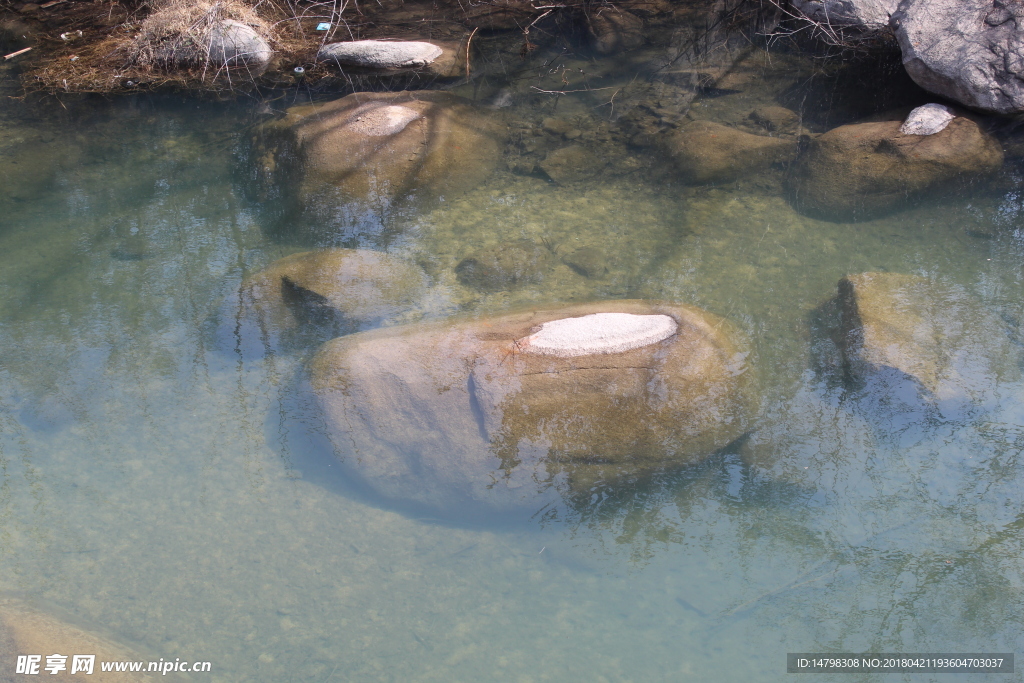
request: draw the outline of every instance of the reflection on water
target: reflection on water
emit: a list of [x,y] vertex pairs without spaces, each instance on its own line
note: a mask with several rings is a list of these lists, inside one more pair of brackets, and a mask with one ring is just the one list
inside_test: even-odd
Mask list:
[[[51,603],[159,657],[210,660],[214,680],[449,679],[780,679],[787,651],[1013,651],[1021,638],[1014,604],[1020,590],[1022,393],[1012,373],[992,382],[986,400],[959,411],[938,411],[912,387],[906,395],[844,380],[844,354],[831,343],[828,303],[847,274],[902,272],[939,284],[988,324],[970,332],[972,343],[1014,354],[1021,344],[1020,201],[1011,170],[963,194],[856,223],[823,221],[796,212],[783,195],[784,166],[718,186],[682,186],[639,135],[656,123],[647,117],[626,133],[590,93],[574,98],[525,97],[501,113],[512,141],[497,169],[474,189],[402,217],[378,248],[424,271],[430,296],[408,310],[389,311],[372,325],[427,322],[456,314],[495,316],[523,306],[628,298],[680,301],[725,317],[751,338],[764,395],[755,429],[696,465],[592,489],[521,524],[444,519],[386,502],[341,472],[306,379],[306,365],[323,335],[270,344],[226,311],[269,263],[321,244],[286,232],[287,214],[271,200],[255,202],[245,179],[256,106],[142,98],[73,107],[37,121],[14,110],[2,120],[3,185],[0,396],[0,589]],[[755,58],[692,105],[701,117],[739,126],[756,107],[785,104],[818,132],[863,115],[835,105],[829,119],[794,102],[820,103],[836,82],[798,69],[782,55],[775,70]],[[573,143],[601,152],[602,167],[574,177],[570,163],[559,185],[543,167],[549,153]],[[542,255],[530,277],[486,278],[508,246]],[[672,113],[675,92],[659,83],[621,95]]]

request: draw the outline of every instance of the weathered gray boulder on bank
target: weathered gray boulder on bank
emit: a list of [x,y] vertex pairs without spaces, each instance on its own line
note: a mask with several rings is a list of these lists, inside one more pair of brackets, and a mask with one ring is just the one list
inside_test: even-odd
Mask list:
[[950,98],[970,107],[995,113],[1010,114],[1024,111],[1024,6],[1012,0],[903,0],[892,21],[906,70],[913,80],[926,90]]
[[898,393],[901,383],[909,381],[916,385],[929,401],[960,403],[965,401],[984,402],[991,398],[1000,381],[1019,380],[1019,353],[1009,342],[1002,321],[965,292],[919,276],[899,273],[870,272],[846,277],[839,282],[838,301],[841,314],[840,347],[848,372],[857,380],[880,382],[883,389]]
[[838,127],[812,140],[787,181],[793,202],[802,211],[829,219],[864,220],[892,211],[926,191],[949,186],[958,181],[971,182],[1000,168],[1004,157],[999,143],[986,133],[972,119],[957,116],[940,132],[931,135],[901,134],[902,121],[865,122]]
[[446,509],[536,510],[564,495],[584,494],[602,481],[611,483],[695,463],[746,432],[758,399],[746,349],[737,332],[723,319],[691,306],[637,301],[609,301],[510,314],[477,320],[377,330],[335,339],[323,346],[310,365],[312,386],[324,410],[329,434],[344,463],[359,478],[384,497]]
[[888,31],[890,17],[897,9],[900,0],[792,0],[793,7],[809,19],[822,24],[825,30],[850,29],[866,33]]

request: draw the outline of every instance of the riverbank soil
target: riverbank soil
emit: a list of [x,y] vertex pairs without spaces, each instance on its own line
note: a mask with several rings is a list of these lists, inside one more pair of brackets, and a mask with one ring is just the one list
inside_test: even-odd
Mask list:
[[[592,0],[570,0],[557,6],[514,0],[499,0],[470,4],[456,0],[355,2],[304,2],[300,0],[273,0],[253,4],[234,0],[240,10],[257,13],[274,55],[269,65],[256,71],[241,65],[227,67],[209,62],[170,65],[139,58],[139,42],[146,39],[147,17],[181,0],[159,0],[150,3],[133,0],[48,0],[43,3],[0,1],[0,48],[6,57],[0,64],[17,70],[25,92],[94,93],[164,89],[235,91],[255,87],[288,87],[298,84],[335,84],[352,90],[406,87],[400,76],[419,81],[415,88],[422,89],[425,73],[390,74],[340,73],[336,65],[316,57],[326,43],[366,39],[427,40],[452,47],[465,66],[450,76],[460,79],[476,72],[479,61],[522,61],[538,47],[561,43],[586,55],[597,56],[633,49],[645,43],[663,43],[683,28],[695,34],[740,27],[761,10],[759,4],[736,0],[711,4],[703,1],[631,0],[613,5]],[[215,3],[219,9],[232,3]]]

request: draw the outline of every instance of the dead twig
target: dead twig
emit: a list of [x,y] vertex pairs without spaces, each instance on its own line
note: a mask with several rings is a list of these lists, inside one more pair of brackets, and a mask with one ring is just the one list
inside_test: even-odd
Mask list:
[[20,55],[26,53],[34,48],[30,46],[6,55],[4,57],[5,60],[9,60]]
[[467,39],[465,60],[466,82],[470,82],[470,59],[471,45],[473,38],[479,29],[479,27],[475,27]]

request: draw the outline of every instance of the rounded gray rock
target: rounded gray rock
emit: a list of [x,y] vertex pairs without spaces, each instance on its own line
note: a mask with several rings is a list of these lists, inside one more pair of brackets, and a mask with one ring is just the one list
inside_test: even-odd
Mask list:
[[319,52],[318,59],[326,61],[334,61],[341,65],[345,65],[381,69],[398,69],[428,66],[443,54],[443,48],[428,42],[414,41],[398,41],[364,40],[362,41],[342,42],[325,45]]
[[268,65],[274,52],[265,39],[253,28],[240,22],[228,19],[219,22],[213,26],[210,34],[209,57],[213,64],[228,66],[247,66],[262,69]]
[[907,72],[916,83],[926,90],[949,98],[976,109],[1003,114],[1024,112],[1024,82],[1020,79],[1024,66],[1024,6],[1002,0],[904,0],[892,20]]
[[900,129],[900,133],[907,135],[931,135],[942,132],[957,115],[950,108],[944,105],[934,103],[930,103],[916,108],[906,118]]

